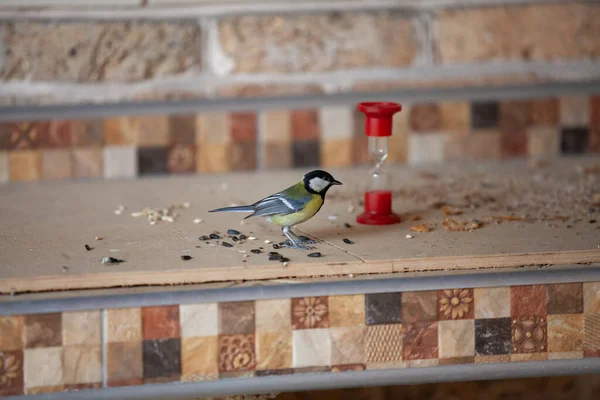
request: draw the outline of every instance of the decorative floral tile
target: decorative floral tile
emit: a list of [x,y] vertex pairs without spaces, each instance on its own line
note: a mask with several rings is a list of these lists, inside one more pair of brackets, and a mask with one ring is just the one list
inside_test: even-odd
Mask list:
[[366,294],[365,297],[365,310],[366,324],[369,325],[385,324],[402,323],[402,294],[398,292],[399,293],[388,293]]
[[291,302],[291,306],[292,328],[296,330],[301,329],[329,328],[329,306],[327,296],[322,297],[316,297],[294,298]]
[[23,393],[24,382],[23,365],[23,350],[6,351],[0,350],[0,396],[5,396],[18,395]]
[[520,317],[513,319],[511,329],[512,353],[528,353],[547,352],[547,323],[545,318],[540,316],[532,316],[530,317]]
[[47,123],[31,122],[17,122],[15,123],[10,123],[5,125],[4,132],[10,132],[10,138],[8,146],[4,145],[7,148],[13,150],[20,150],[35,149],[39,147],[38,139],[39,140],[40,133],[47,129]]
[[196,166],[196,145],[175,145],[167,149],[167,170],[171,173],[188,173],[195,172]]
[[73,142],[73,125],[72,121],[53,121],[45,123],[36,123],[37,137],[37,144],[39,148],[67,148],[71,146]]
[[235,335],[220,335],[218,338],[218,366],[219,372],[234,372],[253,371],[256,366],[256,362],[255,339],[254,334],[237,334]]
[[438,291],[439,305],[438,315],[440,320],[473,319],[474,313],[474,306],[473,301],[474,297],[473,293],[473,289],[468,289],[465,288],[461,289],[449,289]]

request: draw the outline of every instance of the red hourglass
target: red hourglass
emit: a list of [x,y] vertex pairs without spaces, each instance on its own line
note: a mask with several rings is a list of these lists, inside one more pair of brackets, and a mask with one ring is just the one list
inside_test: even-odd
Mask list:
[[384,225],[397,223],[401,221],[400,216],[392,212],[392,195],[389,186],[389,176],[383,165],[388,153],[388,138],[392,133],[392,121],[393,115],[402,109],[400,104],[389,102],[364,102],[358,104],[357,109],[366,116],[365,132],[368,137],[368,144],[369,152],[375,165],[371,172],[371,180],[369,189],[364,196],[364,212],[357,217],[357,222],[361,224],[376,225]]

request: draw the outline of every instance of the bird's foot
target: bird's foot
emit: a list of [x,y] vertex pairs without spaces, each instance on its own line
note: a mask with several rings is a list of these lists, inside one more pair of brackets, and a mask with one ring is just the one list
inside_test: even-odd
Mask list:
[[278,244],[281,246],[281,247],[293,249],[304,250],[311,250],[316,248],[312,246],[311,246],[295,244],[296,243],[291,243],[288,241]]

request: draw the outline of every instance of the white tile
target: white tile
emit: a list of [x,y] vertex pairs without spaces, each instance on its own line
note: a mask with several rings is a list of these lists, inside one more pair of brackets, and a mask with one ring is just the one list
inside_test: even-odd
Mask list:
[[351,138],[353,134],[353,125],[354,121],[353,114],[351,107],[346,106],[333,106],[329,107],[323,107],[319,109],[319,116],[321,131],[321,139],[338,139]]
[[218,333],[218,307],[216,303],[207,303],[209,304],[180,305],[180,317],[181,335],[182,337],[205,336],[216,336]]
[[5,183],[9,181],[9,167],[8,152],[2,151],[0,151],[0,184]]
[[409,136],[409,142],[408,161],[410,165],[435,163],[440,163],[444,161],[446,134],[436,133],[411,133]]
[[275,299],[273,300],[260,300],[255,302],[256,312],[255,323],[257,332],[279,332],[291,329],[291,299]]
[[475,319],[495,318],[510,317],[510,287],[491,287],[489,288],[474,288]]
[[137,152],[135,146],[106,146],[104,149],[104,174],[105,178],[132,178],[136,176],[138,171],[137,160]]
[[24,382],[25,388],[30,388],[63,385],[63,372],[62,347],[50,347],[46,348],[24,349]]
[[316,366],[325,366],[330,365],[331,359],[331,341],[328,329],[308,329],[304,330],[297,330],[293,331],[292,336],[293,368]]
[[474,330],[474,320],[450,320],[446,321],[438,321],[438,328],[439,358],[444,358],[465,357],[474,356],[475,352],[474,345],[475,345]]

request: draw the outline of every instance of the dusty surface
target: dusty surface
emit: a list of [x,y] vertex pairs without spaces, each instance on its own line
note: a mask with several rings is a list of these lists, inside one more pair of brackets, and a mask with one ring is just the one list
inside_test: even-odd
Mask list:
[[[542,168],[530,168],[524,161],[501,164],[455,165],[441,169],[416,170],[399,167],[394,169],[394,209],[405,217],[402,223],[384,227],[362,226],[354,222],[361,208],[364,169],[330,171],[346,185],[332,189],[323,208],[314,219],[298,227],[303,231],[324,241],[316,246],[323,258],[308,258],[306,252],[283,249],[278,251],[290,260],[286,268],[281,262],[268,260],[267,252],[274,249],[263,241],[279,242],[284,239],[277,228],[259,219],[250,219],[240,226],[244,214],[208,214],[206,210],[233,203],[252,202],[297,181],[304,171],[263,172],[143,179],[132,181],[11,184],[0,188],[0,293],[14,292],[231,281],[417,271],[474,269],[539,264],[584,263],[600,262],[600,206],[593,195],[600,193],[600,170],[597,159],[562,159]],[[189,207],[176,208],[174,222],[161,221],[152,226],[142,217],[135,218],[130,215],[147,207],[163,207],[190,202]],[[257,240],[235,243],[225,232],[233,228]],[[234,247],[223,247],[220,240],[199,240],[200,236],[216,232]],[[125,263],[102,265],[102,257],[116,257]],[[251,254],[249,250],[264,247],[262,254]],[[120,204],[125,207],[120,215],[114,214]],[[350,238],[354,244],[344,244],[343,238]],[[193,258],[184,262],[181,255],[189,255]],[[410,229],[424,223],[426,228]]]

